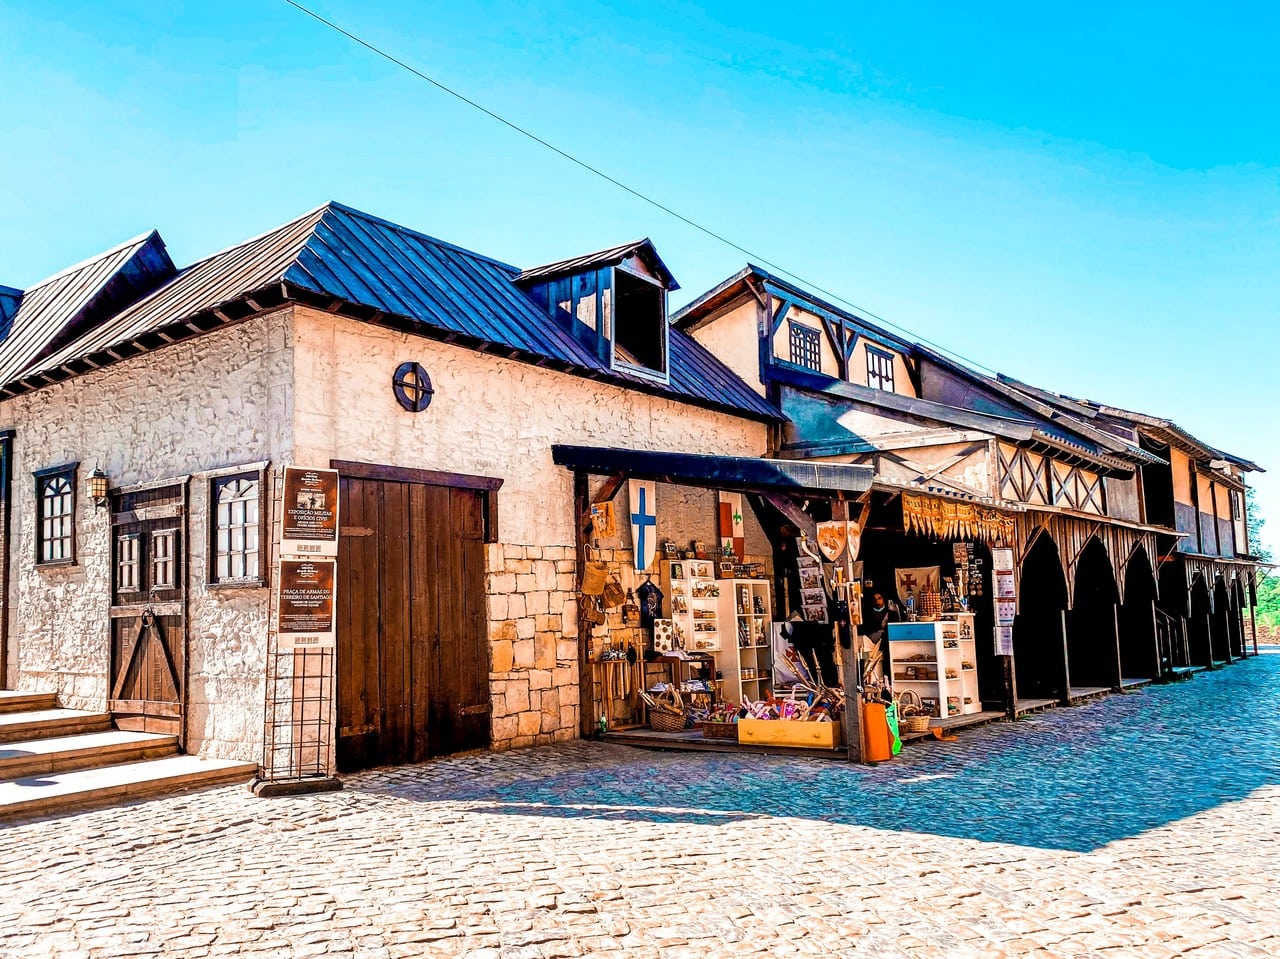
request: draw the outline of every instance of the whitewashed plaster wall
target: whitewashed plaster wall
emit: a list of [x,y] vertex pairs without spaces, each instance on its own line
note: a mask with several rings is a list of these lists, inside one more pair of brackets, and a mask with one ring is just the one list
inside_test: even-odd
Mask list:
[[693,338],[731,369],[759,394],[765,397],[766,391],[761,379],[758,316],[759,308],[754,299],[749,299],[692,332]]
[[[762,457],[767,449],[767,428],[764,424],[534,366],[375,327],[312,310],[295,309],[296,418],[296,459],[299,465],[326,468],[331,458],[499,477],[505,481],[499,493],[501,541],[524,545],[574,545],[571,472],[552,463],[551,446],[557,443]],[[392,396],[391,377],[399,363],[413,360],[424,364],[436,390],[431,406],[419,415],[403,411]]]
[[[10,635],[8,683],[14,688],[57,692],[64,706],[102,710],[108,694],[109,513],[95,508],[84,494],[85,479],[96,466],[105,470],[113,486],[122,487],[190,475],[190,527],[185,551],[189,585],[187,750],[194,753],[247,760],[260,757],[269,589],[213,589],[206,585],[208,538],[208,471],[265,460],[285,462],[292,447],[292,328],[288,310],[193,339],[0,403],[0,427],[15,429],[12,497],[11,586],[7,600]],[[71,567],[35,568],[33,471],[79,460],[76,518],[77,564]]]

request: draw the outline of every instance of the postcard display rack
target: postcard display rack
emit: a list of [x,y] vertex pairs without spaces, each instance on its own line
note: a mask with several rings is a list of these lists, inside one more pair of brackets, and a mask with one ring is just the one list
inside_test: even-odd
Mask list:
[[720,600],[723,581],[715,579],[715,564],[712,560],[682,559],[661,562],[662,586],[666,593],[671,610],[672,632],[671,646],[691,652],[715,653],[721,650],[723,643],[720,619]]
[[981,712],[982,707],[978,691],[973,613],[944,615],[939,621],[888,623],[890,667],[893,686],[899,690],[911,689],[919,694],[926,712],[937,718]]
[[[736,703],[761,700],[772,686],[770,637],[771,628],[769,581],[754,579],[721,580],[720,619],[725,625],[725,652],[717,659],[724,680],[723,695],[728,701]],[[736,657],[726,651],[736,646]]]

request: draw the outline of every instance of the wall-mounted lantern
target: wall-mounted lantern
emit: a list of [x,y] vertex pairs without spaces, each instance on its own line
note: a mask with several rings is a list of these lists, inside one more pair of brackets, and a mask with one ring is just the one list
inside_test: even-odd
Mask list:
[[95,468],[88,478],[88,495],[98,510],[107,506],[109,495],[109,484],[107,475],[99,468]]

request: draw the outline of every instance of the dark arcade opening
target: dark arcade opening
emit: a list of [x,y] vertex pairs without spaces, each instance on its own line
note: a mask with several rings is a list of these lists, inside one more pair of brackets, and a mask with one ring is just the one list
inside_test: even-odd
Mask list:
[[1067,646],[1070,681],[1073,688],[1088,687],[1118,688],[1121,681],[1116,612],[1119,596],[1110,561],[1105,548],[1098,539],[1094,538],[1087,543],[1076,566],[1074,601],[1067,617]]
[[1190,613],[1187,626],[1189,651],[1192,666],[1210,667],[1213,660],[1210,637],[1211,600],[1208,586],[1202,573],[1196,573],[1192,581],[1190,600]]
[[1222,577],[1215,577],[1213,596],[1213,604],[1210,622],[1210,638],[1212,657],[1215,663],[1226,663],[1231,661],[1232,656],[1229,621],[1230,617],[1230,601],[1226,585]]
[[1119,609],[1121,672],[1123,679],[1157,679],[1163,671],[1161,656],[1157,642],[1156,613],[1156,584],[1148,554],[1140,545],[1130,558],[1126,567],[1123,601]]
[[1169,562],[1161,565],[1158,572],[1159,592],[1157,604],[1157,624],[1162,660],[1167,671],[1190,668],[1193,664],[1186,625],[1186,621],[1189,611],[1189,588],[1184,564],[1180,562]]
[[1069,603],[1066,581],[1056,545],[1048,534],[1040,531],[1023,561],[1021,570],[1019,608],[1013,627],[1015,684],[1018,699],[1052,699],[1060,701],[1066,699],[1068,682],[1063,613]]
[[1228,626],[1229,630],[1230,646],[1233,657],[1238,658],[1244,658],[1248,653],[1244,632],[1244,592],[1239,578],[1233,578],[1229,590],[1230,601]]

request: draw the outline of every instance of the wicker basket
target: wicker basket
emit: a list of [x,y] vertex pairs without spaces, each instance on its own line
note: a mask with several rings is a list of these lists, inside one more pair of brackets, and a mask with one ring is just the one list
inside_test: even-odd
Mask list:
[[699,726],[704,738],[725,741],[738,742],[738,736],[737,723],[713,722],[699,722]]
[[930,717],[926,715],[913,715],[901,717],[899,723],[901,731],[907,733],[923,733],[929,731]]
[[687,715],[682,712],[672,712],[665,709],[658,708],[649,710],[649,722],[652,729],[659,732],[676,732],[684,730],[687,724]]

